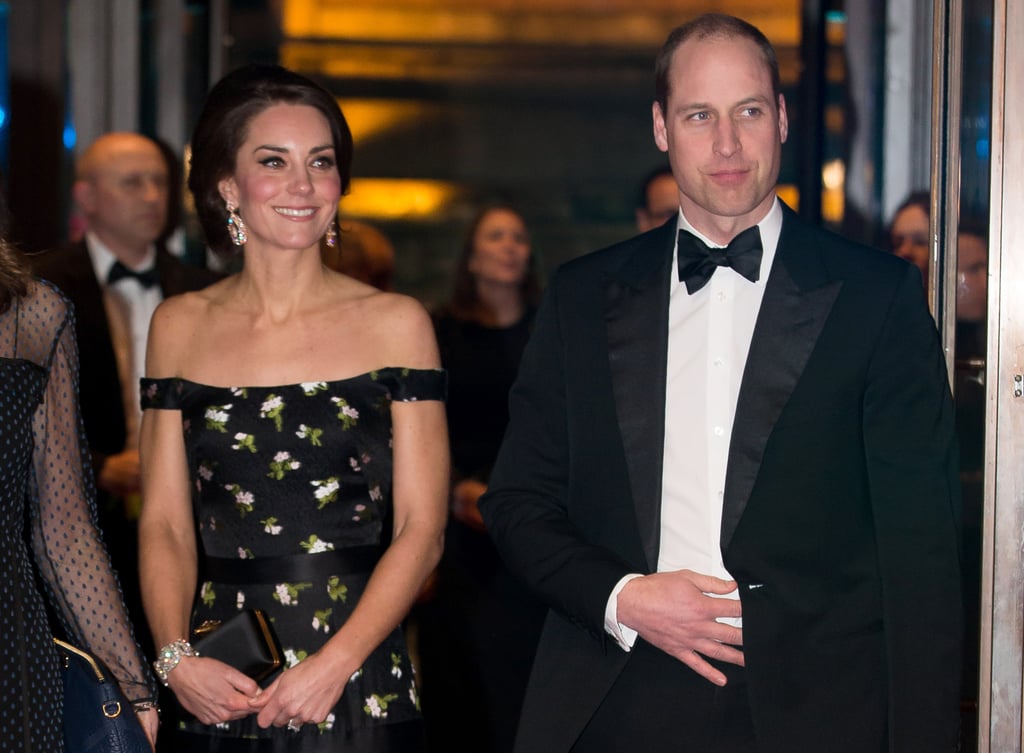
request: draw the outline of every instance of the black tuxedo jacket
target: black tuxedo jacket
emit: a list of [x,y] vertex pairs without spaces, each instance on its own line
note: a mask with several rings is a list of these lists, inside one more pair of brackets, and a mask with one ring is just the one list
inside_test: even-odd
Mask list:
[[[126,439],[126,428],[121,385],[100,283],[96,277],[85,242],[81,241],[58,250],[43,253],[30,258],[35,274],[56,284],[72,302],[75,310],[80,367],[80,403],[88,440],[95,468],[101,467],[106,457],[123,451]],[[160,286],[164,297],[200,289],[217,280],[219,276],[210,271],[185,264],[164,249],[158,247],[156,263]]]
[[[721,539],[724,564],[740,585],[747,678],[759,753],[932,753],[955,750],[958,714],[961,613],[957,523],[959,500],[953,413],[939,341],[915,268],[892,256],[860,246],[804,223],[787,208],[741,383],[727,469]],[[663,227],[562,266],[549,286],[510,398],[511,421],[481,511],[505,560],[551,606],[527,695],[515,749],[523,753],[563,753],[571,747],[629,658],[602,629],[606,602],[616,582],[629,572],[653,572],[658,558],[664,430],[669,287],[675,220]]]

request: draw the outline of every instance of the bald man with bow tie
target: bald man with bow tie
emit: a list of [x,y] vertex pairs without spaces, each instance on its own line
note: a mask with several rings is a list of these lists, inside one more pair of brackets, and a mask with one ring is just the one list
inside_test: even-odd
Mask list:
[[168,217],[169,165],[155,142],[138,133],[118,132],[102,135],[85,150],[77,161],[73,197],[87,224],[83,239],[62,248],[32,257],[35,274],[56,284],[74,304],[80,365],[79,389],[82,413],[96,478],[101,524],[115,568],[119,571],[131,615],[144,649],[150,653],[137,583],[137,552],[135,532],[140,485],[137,432],[141,413],[137,386],[143,370],[149,321],[157,305],[167,296],[203,288],[218,278],[213,272],[184,264],[157,243]]

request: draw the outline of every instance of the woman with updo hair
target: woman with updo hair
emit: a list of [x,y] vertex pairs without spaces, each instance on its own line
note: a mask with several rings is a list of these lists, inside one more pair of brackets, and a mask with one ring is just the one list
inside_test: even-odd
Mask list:
[[[144,381],[142,443],[144,507],[140,524],[141,574],[147,615],[160,650],[155,669],[181,706],[180,747],[190,751],[420,751],[423,746],[417,687],[400,624],[441,554],[448,469],[444,402],[446,387],[429,316],[412,298],[384,292],[333,271],[321,264],[320,242],[337,243],[337,203],[348,187],[353,139],[335,99],[312,81],[277,66],[249,66],[229,74],[211,90],[193,135],[189,184],[209,246],[242,255],[242,271],[200,292],[167,299],[153,316]],[[224,621],[249,608],[267,613],[284,651],[286,669],[262,687],[246,674],[192,649],[190,635],[205,620]]]

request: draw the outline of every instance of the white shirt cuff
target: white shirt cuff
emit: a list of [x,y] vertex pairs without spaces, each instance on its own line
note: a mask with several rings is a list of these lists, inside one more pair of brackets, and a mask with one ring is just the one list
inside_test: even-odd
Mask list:
[[632,579],[642,577],[642,574],[628,574],[618,581],[610,595],[606,605],[604,625],[607,633],[612,636],[622,650],[629,652],[635,643],[638,633],[631,628],[618,622],[617,617],[617,597],[626,584]]

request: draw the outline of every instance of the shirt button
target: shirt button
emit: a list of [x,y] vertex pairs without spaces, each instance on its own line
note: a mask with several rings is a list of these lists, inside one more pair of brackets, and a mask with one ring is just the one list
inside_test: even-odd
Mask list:
[[713,362],[713,365],[717,367],[721,367],[724,363],[724,359],[720,357],[719,358],[715,358]]
[[724,435],[724,431],[723,427],[719,426],[715,426],[717,427],[714,427],[713,432],[715,436],[719,436],[719,437]]
[[727,294],[724,292],[718,292],[717,296],[719,301],[725,301],[727,298]]

